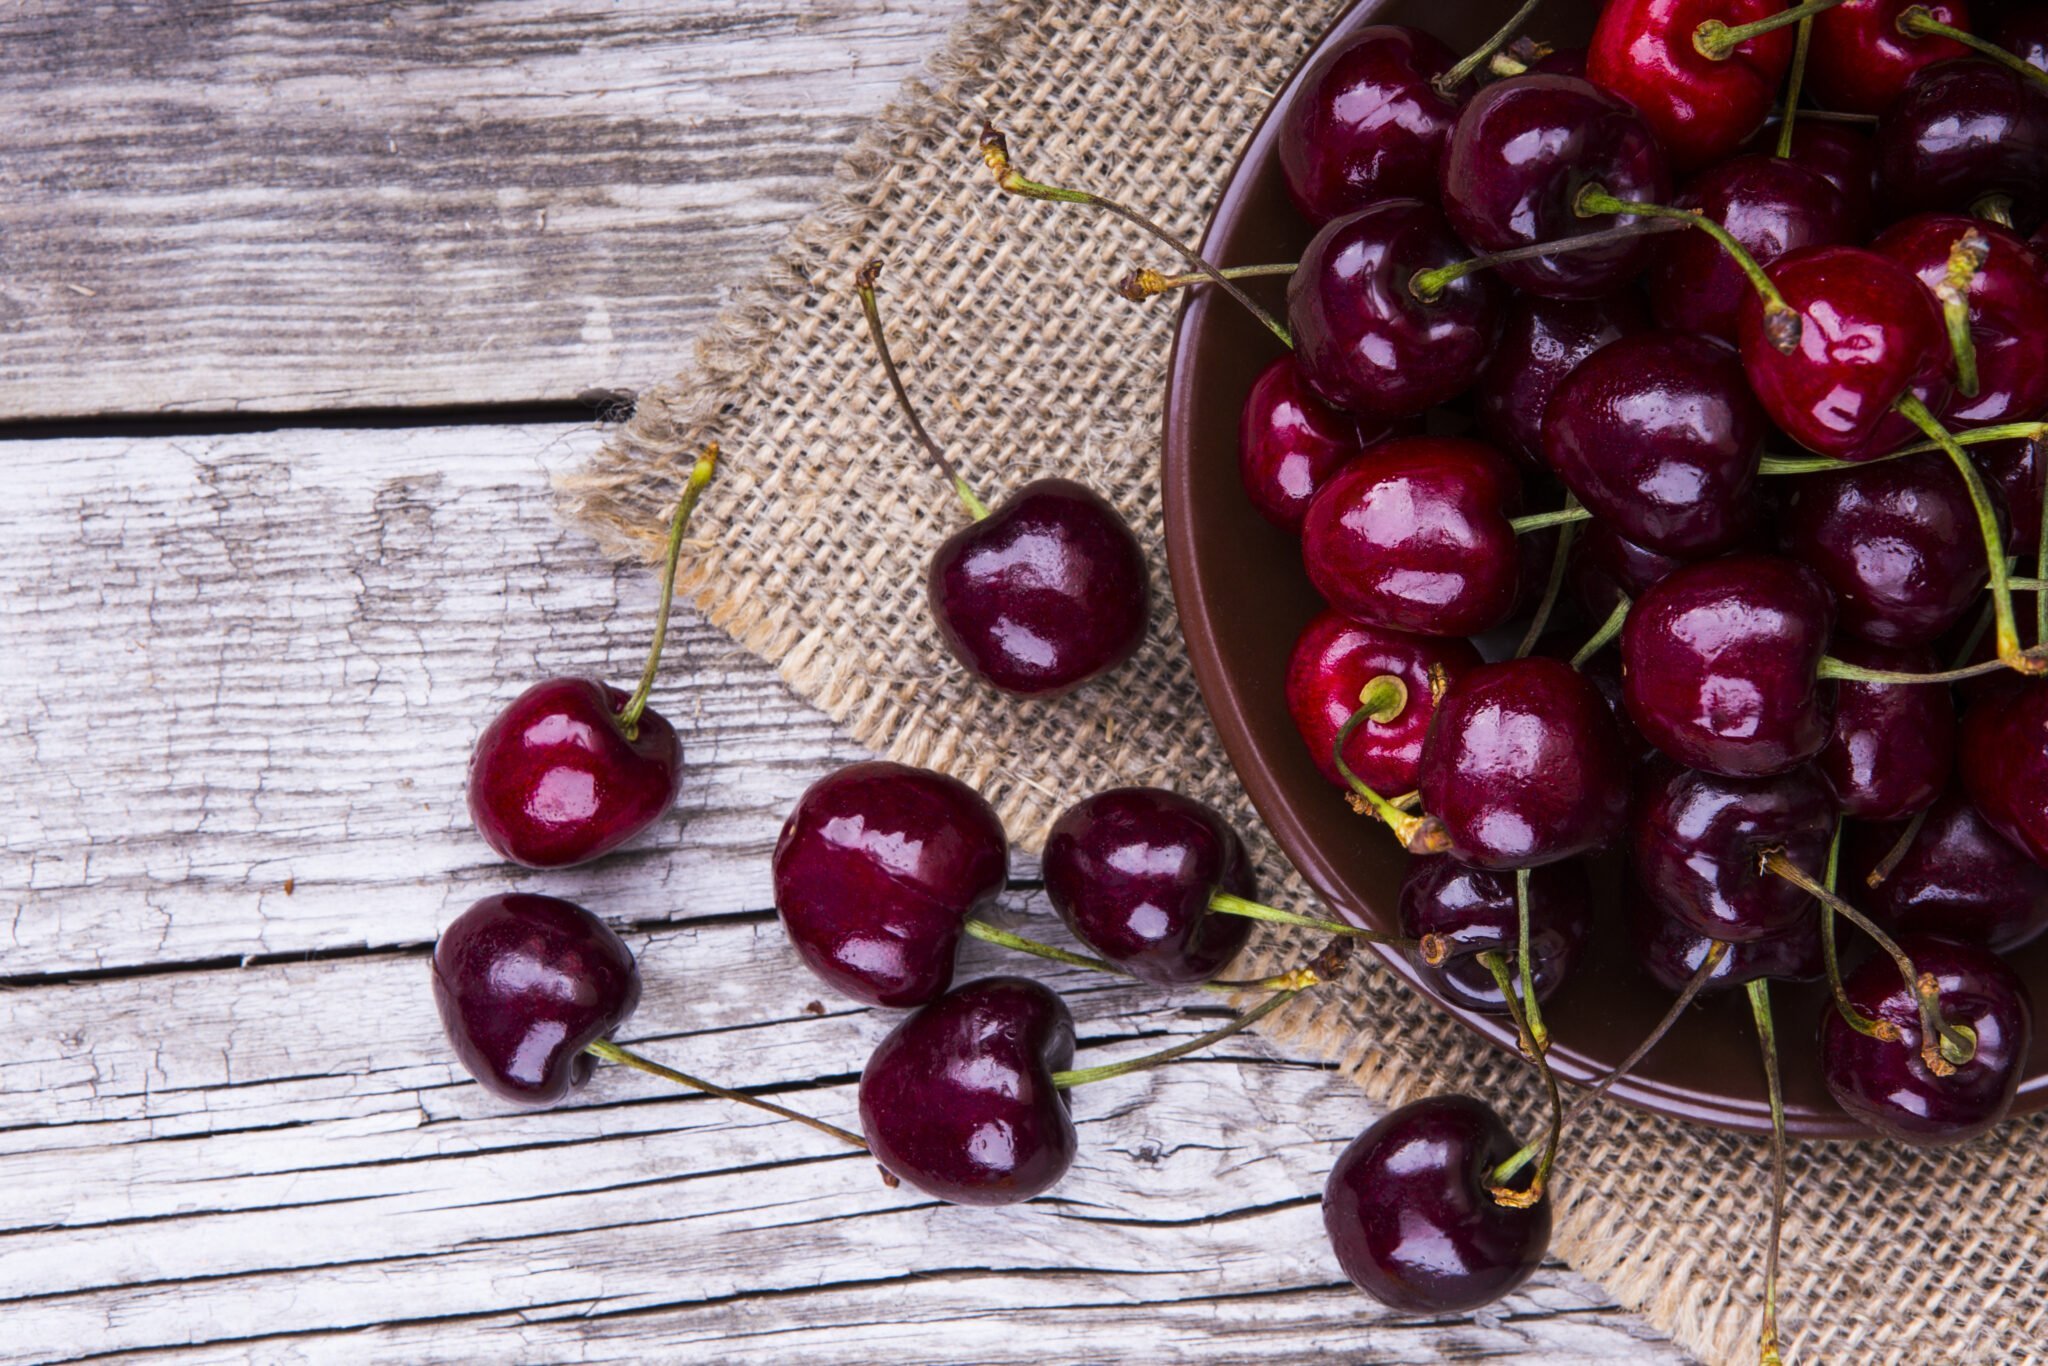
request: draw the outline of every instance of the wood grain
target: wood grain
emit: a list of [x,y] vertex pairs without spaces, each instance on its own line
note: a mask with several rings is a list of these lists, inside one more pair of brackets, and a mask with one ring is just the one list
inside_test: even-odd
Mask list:
[[[466,826],[460,795],[467,745],[492,708],[547,670],[636,671],[652,606],[649,579],[616,571],[554,517],[547,484],[598,439],[589,429],[505,427],[13,443],[0,524],[0,888],[0,1193],[0,1361],[55,1361],[151,1350],[200,1361],[715,1360],[720,1362],[1461,1360],[1681,1362],[1684,1356],[1559,1265],[1478,1318],[1398,1319],[1343,1285],[1322,1239],[1316,1199],[1329,1162],[1372,1115],[1356,1088],[1319,1064],[1240,1039],[1210,1058],[1079,1092],[1082,1156],[1070,1180],[1028,1208],[980,1212],[934,1205],[813,1132],[610,1069],[559,1111],[515,1114],[485,1096],[452,1065],[426,990],[425,957],[440,926],[480,893],[518,884],[577,897],[621,926],[642,962],[647,995],[624,1037],[682,1065],[848,1123],[859,1065],[892,1018],[833,999],[795,964],[767,907],[767,855],[784,810],[806,783],[856,752],[756,661],[684,615],[655,701],[680,727],[690,762],[679,817],[596,869],[535,876],[496,864]],[[1130,1054],[1214,1025],[1214,1002],[1178,1001],[1055,969],[1092,1059]],[[1005,910],[1055,936],[1026,866]],[[1018,970],[995,949],[971,945],[967,970]]]
[[0,7],[0,129],[0,420],[116,414],[567,402],[587,391],[643,388],[685,363],[693,336],[809,208],[861,122],[921,68],[967,0],[392,0],[206,0],[29,0]]

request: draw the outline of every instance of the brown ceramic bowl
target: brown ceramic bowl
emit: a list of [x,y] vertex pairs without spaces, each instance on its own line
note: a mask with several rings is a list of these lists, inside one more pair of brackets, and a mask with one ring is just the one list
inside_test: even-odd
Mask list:
[[[1237,414],[1255,375],[1278,354],[1278,344],[1226,296],[1196,291],[1186,303],[1172,353],[1164,431],[1164,498],[1171,581],[1199,685],[1232,762],[1280,846],[1328,904],[1354,923],[1393,930],[1405,856],[1378,826],[1354,815],[1317,771],[1290,720],[1281,683],[1296,635],[1322,605],[1305,577],[1296,540],[1263,521],[1242,493],[1237,466]],[[1767,1133],[1769,1121],[1757,1049],[1742,992],[1703,1001],[1611,1095],[1654,1112],[1733,1129]],[[1555,1039],[1552,1060],[1560,1075],[1579,1083],[1606,1074],[1660,1018],[1671,998],[1633,964],[1614,879],[1607,880],[1588,954],[1544,1011]],[[1231,265],[1295,259],[1311,234],[1287,201],[1275,151],[1276,127],[1270,115],[1255,132],[1228,181],[1202,246],[1207,258]],[[1773,992],[1790,1126],[1808,1137],[1848,1137],[1863,1133],[1833,1103],[1823,1084],[1816,1041],[1824,989],[1778,986]],[[1403,22],[1431,29],[1459,51],[1476,44],[1508,14],[1508,0],[1429,5],[1420,0],[1360,1],[1323,38],[1315,51],[1371,22]],[[1555,42],[1583,41],[1595,9],[1585,0],[1551,0],[1531,30]],[[2048,1105],[2048,1026],[2037,1030],[2017,1108],[2027,1112]],[[2012,956],[2019,973],[2048,1000],[2048,940]],[[1514,1046],[1505,1021],[1458,1009],[1437,998],[1442,1008],[1501,1047]],[[1386,953],[1394,970],[1433,997],[1405,956]],[[1276,109],[1292,97],[1299,74],[1279,93]],[[1280,290],[1262,290],[1277,306]]]

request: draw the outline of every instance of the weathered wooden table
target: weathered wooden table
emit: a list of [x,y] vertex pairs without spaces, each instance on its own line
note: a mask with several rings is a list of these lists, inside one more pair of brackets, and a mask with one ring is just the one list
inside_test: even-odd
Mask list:
[[[51,1361],[150,1351],[193,1359],[886,1361],[1684,1360],[1680,1352],[1561,1266],[1476,1319],[1391,1317],[1343,1284],[1319,1232],[1321,1177],[1372,1112],[1344,1078],[1256,1043],[1093,1089],[1078,1104],[1083,1157],[1054,1196],[1005,1212],[935,1206],[807,1130],[611,1069],[559,1111],[512,1113],[451,1064],[426,989],[436,931],[479,894],[524,885],[575,897],[620,925],[644,967],[646,999],[624,1036],[685,1067],[852,1123],[854,1076],[890,1018],[827,998],[786,951],[768,903],[767,852],[795,794],[856,751],[758,662],[685,615],[655,700],[681,729],[690,764],[677,817],[598,866],[540,878],[494,862],[468,826],[461,794],[468,745],[493,708],[545,672],[636,673],[653,605],[649,576],[614,568],[554,512],[549,485],[601,440],[589,407],[677,368],[696,330],[809,203],[858,124],[932,51],[964,0],[493,0],[492,4],[30,0],[0,9],[0,417],[12,422],[0,461],[0,918],[0,1361]],[[1214,1012],[1057,973],[1090,1048],[1130,1051],[1212,1026]],[[1043,913],[1024,866],[1012,910]]]

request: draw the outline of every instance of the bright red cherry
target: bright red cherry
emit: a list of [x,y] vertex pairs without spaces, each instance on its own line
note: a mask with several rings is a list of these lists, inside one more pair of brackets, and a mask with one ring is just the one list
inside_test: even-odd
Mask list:
[[[1404,936],[1437,935],[1448,947],[1441,964],[1422,963],[1422,971],[1438,991],[1457,1006],[1490,1014],[1505,1014],[1506,1007],[1495,978],[1478,956],[1491,952],[1513,961],[1520,939],[1515,874],[1472,868],[1445,855],[1413,859],[1399,894],[1399,916]],[[1532,974],[1538,1001],[1546,1000],[1568,976],[1586,940],[1591,920],[1592,893],[1582,861],[1552,863],[1532,872],[1529,891]]]
[[1576,365],[1609,343],[1649,327],[1648,314],[1636,292],[1625,291],[1594,299],[1561,301],[1518,292],[1507,310],[1499,338],[1474,387],[1481,433],[1491,442],[1531,467],[1542,468],[1541,425],[1550,396]]
[[[1814,762],[1830,787],[1843,814],[1862,821],[1901,820],[1929,806],[1949,782],[1954,762],[1956,725],[1955,704],[1950,688],[1938,685],[1884,683],[1844,680],[1836,684],[1834,734]],[[1833,644],[1834,655],[1855,666],[1901,673],[1934,673],[1940,666],[1929,649],[1897,650],[1839,638]]]
[[1767,850],[1782,849],[1794,865],[1816,878],[1823,869],[1836,818],[1831,792],[1809,765],[1766,778],[1736,779],[1686,769],[1667,760],[1654,762],[1637,791],[1628,831],[1631,865],[1638,884],[1651,899],[1695,933],[1734,944],[1790,935],[1803,919],[1815,919],[1816,902],[1791,882],[1761,869],[1760,857]]
[[1915,75],[1903,94],[1884,111],[1876,131],[1878,182],[1885,203],[1895,213],[1923,211],[1974,211],[1977,207],[1996,208],[2021,224],[2034,222],[2048,206],[2048,92],[2037,82],[1987,60],[1946,62]]
[[1932,294],[1948,281],[1952,253],[1970,232],[1983,242],[1986,254],[1971,276],[1963,298],[1977,381],[1974,396],[1958,386],[1941,417],[1951,430],[2029,420],[2048,408],[2048,268],[2018,235],[1984,220],[1953,214],[1923,214],[1894,225],[1873,242],[1870,249],[1907,267]]
[[2004,954],[2038,938],[2048,927],[2048,870],[2031,861],[1985,822],[1959,787],[1952,787],[1935,802],[1895,865],[1872,887],[1867,880],[1904,834],[1905,824],[1852,824],[1844,851],[1844,885],[1857,903],[1894,934],[1933,934],[1983,946]]
[[[1767,266],[1792,250],[1851,241],[1857,229],[1842,193],[1823,175],[1790,159],[1752,153],[1710,166],[1687,185],[1676,204],[1697,211],[1726,229],[1762,265]],[[1663,327],[1707,334],[1735,346],[1742,309],[1754,296],[1755,288],[1729,253],[1702,231],[1666,233],[1654,243],[1647,284],[1658,320]]]
[[1310,502],[1333,475],[1365,449],[1393,434],[1391,427],[1365,423],[1328,405],[1311,389],[1297,359],[1291,353],[1274,361],[1257,377],[1241,411],[1239,432],[1240,472],[1247,495],[1260,514],[1278,527],[1298,534]]
[[1772,17],[1785,7],[1776,0],[1610,0],[1602,8],[1587,57],[1587,75],[1594,84],[1632,103],[1683,172],[1726,157],[1761,127],[1776,100],[1792,57],[1792,29],[1776,28],[1739,42],[1719,57],[1702,50],[1699,29],[1710,21],[1731,28]]
[[1281,115],[1278,154],[1289,196],[1315,227],[1388,198],[1435,199],[1437,162],[1460,105],[1456,97],[1439,93],[1433,82],[1455,64],[1457,57],[1439,38],[1420,30],[1400,25],[1374,25],[1362,29],[1325,51],[1302,78],[1296,93]]
[[2048,681],[2029,681],[2005,689],[1968,709],[1964,717],[1959,748],[1959,771],[1973,803],[1987,822],[2038,864],[2048,867],[2048,743]]
[[1968,49],[1944,37],[1911,35],[1899,27],[1900,16],[1913,4],[1923,5],[1939,22],[1968,31],[1970,27],[1969,9],[1959,0],[1847,0],[1815,15],[1806,74],[1810,89],[1821,108],[1848,113],[1879,115],[1897,98],[1915,73],[1934,63],[1969,55]]
[[1344,747],[1345,762],[1365,785],[1381,793],[1400,794],[1416,789],[1423,746],[1435,710],[1431,674],[1439,670],[1446,685],[1480,664],[1479,652],[1463,637],[1426,637],[1364,625],[1327,609],[1312,620],[1295,643],[1285,683],[1289,710],[1309,752],[1326,779],[1341,789],[1349,786],[1334,763],[1336,735],[1361,705],[1361,693],[1374,678],[1391,676],[1400,680],[1407,694],[1400,712],[1387,720],[1367,719],[1354,728]]

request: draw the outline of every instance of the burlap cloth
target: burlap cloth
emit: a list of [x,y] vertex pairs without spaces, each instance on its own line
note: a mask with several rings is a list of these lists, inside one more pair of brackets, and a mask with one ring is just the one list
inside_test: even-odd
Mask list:
[[[696,369],[648,394],[593,467],[566,488],[574,510],[621,554],[655,557],[664,509],[703,439],[721,438],[727,460],[697,517],[679,583],[711,620],[778,666],[786,681],[878,752],[952,772],[984,790],[1028,849],[1068,800],[1115,783],[1154,783],[1192,792],[1231,814],[1251,842],[1273,900],[1308,907],[1310,895],[1257,823],[1210,726],[1182,647],[1164,570],[1157,446],[1172,307],[1121,304],[1105,282],[1161,253],[1103,214],[1000,197],[973,151],[981,112],[998,114],[1028,175],[1129,194],[1177,231],[1197,236],[1238,151],[1281,82],[1341,7],[1338,0],[984,3],[957,27],[927,84],[913,84],[864,136],[812,218],[702,342]],[[1788,1355],[1803,1361],[2048,1362],[2045,1125],[2028,1119],[1953,1154],[1871,1143],[1795,1148],[1782,1296]],[[989,501],[1042,473],[1072,475],[1110,496],[1147,543],[1158,599],[1147,643],[1130,666],[1056,704],[1011,701],[967,680],[939,645],[923,595],[926,559],[961,516],[893,411],[850,285],[857,263],[886,257],[885,303],[899,360],[934,432]],[[1709,1362],[1753,1361],[1765,1213],[1766,1145],[1609,1106],[1568,1135],[1553,1249]],[[1475,1040],[1375,964],[1362,965],[1349,992],[1275,1016],[1275,1034],[1339,1061],[1381,1102],[1458,1089],[1500,1099],[1533,1132],[1536,1093],[1523,1066]],[[1262,946],[1273,963],[1300,961],[1309,940],[1275,933]]]

